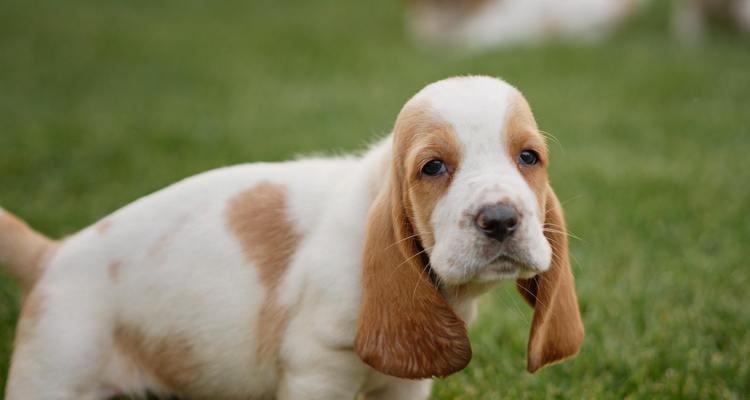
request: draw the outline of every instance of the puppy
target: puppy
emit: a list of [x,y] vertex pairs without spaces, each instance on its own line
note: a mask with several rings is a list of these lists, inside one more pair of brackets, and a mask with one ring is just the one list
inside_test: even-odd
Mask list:
[[0,212],[0,261],[22,284],[24,297],[6,393],[8,400],[101,399],[120,394],[151,393],[197,399],[351,399],[360,392],[367,399],[424,399],[429,396],[432,377],[449,375],[466,367],[472,355],[465,325],[473,319],[475,298],[505,280],[513,280],[534,311],[528,346],[527,369],[531,372],[577,353],[584,337],[567,251],[567,238],[562,209],[548,181],[549,155],[528,105],[519,91],[501,80],[485,77],[459,77],[430,84],[407,102],[398,116],[393,133],[360,156],[249,164],[215,170],[190,178],[138,200],[65,240],[53,241],[36,232],[8,212]]

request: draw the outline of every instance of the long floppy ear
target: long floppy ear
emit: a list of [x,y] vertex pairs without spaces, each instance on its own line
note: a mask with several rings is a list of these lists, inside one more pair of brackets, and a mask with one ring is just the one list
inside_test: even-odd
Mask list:
[[567,232],[561,206],[551,187],[547,186],[545,203],[546,215],[544,224],[546,237],[552,248],[553,257],[551,269],[531,279],[518,279],[517,288],[534,310],[533,318],[528,345],[527,371],[534,372],[547,365],[574,355],[578,352],[583,340],[584,330],[577,302],[573,277],[568,256],[567,239]]
[[417,238],[406,215],[406,209],[398,186],[393,183],[396,179],[392,175],[391,182],[381,192],[369,211],[362,269],[363,295],[354,349],[363,361],[382,373],[402,378],[417,379],[449,375],[464,368],[471,360],[471,349],[465,324],[455,313],[437,289],[428,274]]

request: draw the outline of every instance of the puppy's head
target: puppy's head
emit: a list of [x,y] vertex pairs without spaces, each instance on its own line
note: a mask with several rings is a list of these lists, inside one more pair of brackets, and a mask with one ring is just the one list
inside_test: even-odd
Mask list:
[[528,370],[532,371],[578,352],[583,335],[567,253],[567,237],[561,208],[549,184],[546,170],[548,158],[545,142],[538,130],[527,102],[516,89],[500,80],[483,77],[451,78],[427,86],[404,106],[395,124],[390,172],[370,211],[363,261],[363,297],[355,348],[364,361],[382,373],[407,378],[421,378],[448,375],[465,367],[471,358],[471,349],[464,324],[441,295],[438,286],[451,287],[516,278],[519,289],[535,310],[529,343]]

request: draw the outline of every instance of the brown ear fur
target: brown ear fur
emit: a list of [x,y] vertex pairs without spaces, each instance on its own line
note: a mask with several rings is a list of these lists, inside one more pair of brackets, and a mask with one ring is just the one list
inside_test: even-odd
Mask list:
[[391,182],[382,190],[369,212],[362,271],[363,294],[354,349],[363,361],[382,373],[402,378],[417,379],[449,375],[464,368],[471,359],[471,349],[465,324],[455,313],[437,289],[428,275],[420,253],[418,240],[406,215],[407,209],[396,178],[391,176]]
[[573,277],[568,256],[567,239],[567,232],[561,206],[553,190],[548,186],[546,191],[544,233],[552,248],[553,256],[551,269],[531,279],[518,279],[517,286],[519,291],[534,309],[533,319],[528,344],[527,370],[532,373],[547,365],[574,355],[578,352],[583,341],[584,331],[578,307]]

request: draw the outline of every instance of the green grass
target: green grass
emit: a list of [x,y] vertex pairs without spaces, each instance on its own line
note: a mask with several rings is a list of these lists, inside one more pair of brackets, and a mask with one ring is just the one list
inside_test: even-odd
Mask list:
[[[50,235],[61,236],[81,228],[134,199],[188,175],[219,166],[250,161],[286,159],[302,152],[356,150],[374,137],[388,131],[402,103],[426,83],[456,74],[486,74],[503,77],[524,90],[543,129],[557,136],[562,145],[553,144],[552,181],[565,206],[571,231],[583,239],[570,243],[587,337],[579,357],[531,376],[524,371],[526,338],[531,312],[509,285],[485,297],[479,319],[471,331],[475,357],[468,369],[436,384],[434,399],[565,398],[744,398],[750,396],[750,165],[750,42],[714,32],[701,47],[678,47],[667,34],[665,6],[655,7],[610,41],[597,46],[552,45],[501,50],[478,54],[456,54],[416,49],[404,38],[400,1],[370,2],[280,0],[234,1],[0,1],[0,203]],[[16,285],[4,273],[0,279],[0,374],[6,374],[18,304]]]

